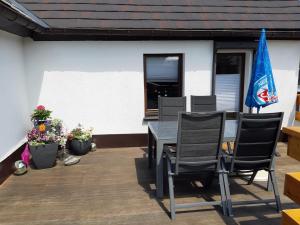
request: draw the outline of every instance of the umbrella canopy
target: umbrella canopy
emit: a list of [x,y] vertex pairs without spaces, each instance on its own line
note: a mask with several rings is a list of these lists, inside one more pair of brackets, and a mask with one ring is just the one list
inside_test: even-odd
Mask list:
[[264,107],[274,103],[278,102],[278,98],[273,76],[272,71],[267,45],[265,29],[262,29],[258,47],[253,65],[251,79],[249,86],[245,104],[251,108],[256,107],[259,112],[260,107]]

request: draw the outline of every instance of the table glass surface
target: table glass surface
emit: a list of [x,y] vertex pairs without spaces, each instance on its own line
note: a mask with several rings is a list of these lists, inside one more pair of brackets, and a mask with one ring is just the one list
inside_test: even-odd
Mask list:
[[[152,121],[148,123],[148,125],[152,133],[156,140],[159,140],[170,141],[170,143],[176,142],[177,138],[178,127],[178,122],[176,121]],[[225,121],[224,140],[222,141],[234,141],[236,136],[237,128],[237,120],[227,120]]]

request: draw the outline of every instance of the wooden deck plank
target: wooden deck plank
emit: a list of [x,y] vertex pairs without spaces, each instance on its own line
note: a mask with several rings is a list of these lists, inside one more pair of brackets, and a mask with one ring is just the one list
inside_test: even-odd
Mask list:
[[[154,172],[147,169],[147,161],[144,150],[140,148],[120,148],[118,149],[99,149],[82,157],[81,162],[75,166],[65,167],[59,163],[56,167],[44,170],[30,170],[25,176],[12,176],[0,186],[0,225],[7,225],[82,225],[113,225],[128,224],[132,225],[169,224],[181,225],[192,224],[212,224],[217,225],[221,224],[244,225],[252,224],[261,225],[267,224],[280,225],[281,215],[276,213],[274,206],[257,205],[253,206],[242,206],[234,208],[234,218],[226,218],[221,215],[219,210],[212,207],[199,208],[187,213],[178,213],[177,219],[171,222],[166,211],[169,206],[168,197],[160,202],[155,199]],[[267,192],[259,186],[264,183],[247,186],[243,180],[237,179],[231,182],[232,198],[236,200],[259,198],[269,198],[273,196],[271,192]],[[280,143],[280,150],[282,157],[278,158],[277,173],[280,193],[283,193],[284,173],[300,170],[300,165],[294,160],[286,156],[286,145]],[[185,181],[179,181],[176,192],[178,202],[195,202],[203,199],[200,188]],[[205,198],[219,199],[218,186],[215,185],[205,194]],[[286,197],[281,194],[284,209],[291,208],[296,206]]]

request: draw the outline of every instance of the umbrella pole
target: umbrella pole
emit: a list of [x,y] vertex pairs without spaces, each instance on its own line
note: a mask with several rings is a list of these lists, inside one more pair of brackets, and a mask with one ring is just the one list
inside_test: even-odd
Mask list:
[[261,107],[257,107],[257,114],[259,114],[260,108]]

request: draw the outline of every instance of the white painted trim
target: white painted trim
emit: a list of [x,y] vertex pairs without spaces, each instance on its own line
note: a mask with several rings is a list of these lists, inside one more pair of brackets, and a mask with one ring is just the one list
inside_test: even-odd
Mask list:
[[26,136],[22,139],[14,146],[8,151],[7,152],[5,155],[4,154],[0,160],[1,163],[3,161],[10,156],[12,154],[25,143],[27,142],[27,140]]

